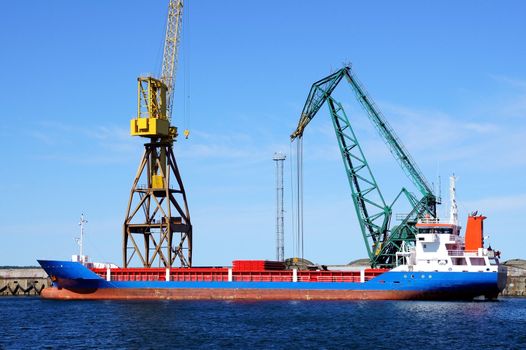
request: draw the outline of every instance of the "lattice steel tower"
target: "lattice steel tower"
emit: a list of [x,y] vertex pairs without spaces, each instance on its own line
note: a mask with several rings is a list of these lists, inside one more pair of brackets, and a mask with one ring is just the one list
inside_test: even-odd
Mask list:
[[171,125],[171,114],[173,102],[178,45],[181,31],[183,4],[182,0],[171,0],[169,4],[162,67],[160,79],[149,76],[138,77],[138,116],[131,120],[130,131],[131,135],[150,139],[145,145],[145,150],[132,186],[126,217],[123,227],[123,264],[126,268],[136,256],[144,267],[150,267],[157,262],[160,266],[171,267],[177,260],[182,267],[189,267],[192,263],[192,227],[184,188],[173,151],[173,144],[177,136],[177,128]]
[[283,203],[284,199],[283,172],[283,164],[286,157],[283,153],[279,152],[275,152],[273,158],[276,164],[276,261],[284,261],[284,207]]

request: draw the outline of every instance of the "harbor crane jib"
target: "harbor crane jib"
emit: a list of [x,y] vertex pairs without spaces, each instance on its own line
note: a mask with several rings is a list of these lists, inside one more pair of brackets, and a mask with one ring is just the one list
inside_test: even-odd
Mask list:
[[[291,141],[302,138],[305,129],[323,105],[327,103],[352,194],[352,198],[372,267],[393,267],[396,263],[396,253],[401,251],[408,245],[414,244],[416,231],[415,225],[419,218],[426,217],[436,218],[437,199],[428,182],[392,128],[355,77],[350,67],[346,66],[334,73],[312,84],[311,88],[304,106],[296,129],[291,135]],[[387,204],[382,194],[341,103],[335,100],[332,93],[343,79],[348,83],[372,123],[398,163],[420,193],[418,197],[403,187],[392,203]],[[391,227],[393,205],[403,196],[410,204],[410,212],[402,218],[400,224]]]

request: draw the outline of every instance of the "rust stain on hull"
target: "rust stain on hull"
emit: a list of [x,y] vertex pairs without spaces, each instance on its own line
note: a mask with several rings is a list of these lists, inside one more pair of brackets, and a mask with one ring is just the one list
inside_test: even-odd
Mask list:
[[303,290],[297,289],[293,290],[275,289],[218,289],[214,288],[192,289],[156,289],[152,288],[130,289],[118,289],[108,288],[92,290],[74,290],[52,287],[42,290],[41,297],[47,299],[76,300],[196,300],[397,300],[426,299],[432,296],[416,291],[387,291],[327,290]]

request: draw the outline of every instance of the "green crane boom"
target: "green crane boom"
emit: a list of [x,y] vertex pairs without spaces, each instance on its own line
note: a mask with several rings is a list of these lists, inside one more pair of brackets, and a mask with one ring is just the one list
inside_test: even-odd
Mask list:
[[[410,244],[414,243],[415,231],[414,225],[418,219],[424,215],[436,216],[436,208],[437,200],[428,183],[407,150],[363,88],[352,74],[350,67],[345,67],[316,82],[312,86],[304,106],[297,128],[291,135],[291,140],[302,137],[304,130],[323,105],[327,101],[347,175],[352,192],[352,196],[362,232],[372,266],[380,266],[391,267],[396,263],[396,252],[401,250],[404,242]],[[386,203],[349,121],[341,104],[331,96],[334,90],[343,78],[348,82],[374,126],[403,170],[423,196],[420,200],[403,187],[391,205]],[[390,228],[393,205],[403,194],[413,209],[406,215],[398,226]]]

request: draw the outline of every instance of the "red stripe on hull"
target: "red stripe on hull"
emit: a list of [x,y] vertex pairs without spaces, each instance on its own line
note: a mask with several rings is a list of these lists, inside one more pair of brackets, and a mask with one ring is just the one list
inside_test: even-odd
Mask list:
[[389,291],[325,290],[271,289],[167,289],[124,289],[108,288],[93,290],[72,290],[50,287],[43,290],[41,294],[41,298],[50,299],[73,300],[168,300],[395,300],[428,299],[420,291]]

